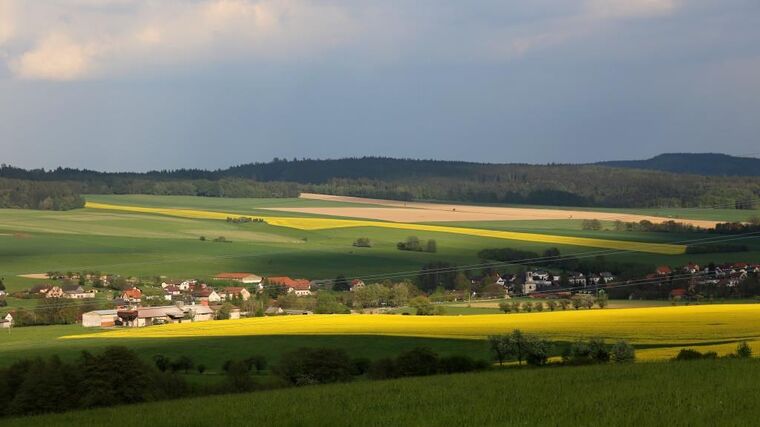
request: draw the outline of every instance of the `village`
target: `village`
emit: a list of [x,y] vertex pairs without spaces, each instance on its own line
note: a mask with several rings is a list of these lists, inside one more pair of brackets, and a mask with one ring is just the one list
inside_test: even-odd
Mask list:
[[[37,284],[24,293],[26,298],[36,298],[49,301],[63,301],[58,305],[67,308],[65,301],[77,302],[82,309],[74,321],[85,327],[141,327],[171,323],[198,322],[258,316],[293,315],[309,315],[315,312],[311,305],[297,302],[327,291],[337,290],[336,281],[296,279],[286,276],[264,276],[243,272],[222,272],[211,277],[208,283],[195,279],[146,283],[134,278],[125,279],[117,276],[52,272],[47,274],[53,283]],[[620,280],[612,273],[553,272],[540,269],[530,269],[521,273],[500,274],[496,272],[467,278],[470,285],[467,290],[451,290],[423,297],[435,302],[452,302],[468,298],[495,299],[522,297],[551,299],[569,297],[575,294],[614,293],[615,289],[622,288],[630,300],[638,295],[631,288],[657,290],[656,296],[676,301],[698,299],[705,288],[728,292],[750,277],[760,275],[760,264],[737,263],[705,266],[689,263],[676,269],[662,264],[643,278]],[[409,297],[422,294],[411,282],[393,285],[395,290],[404,286],[402,298],[375,298],[374,303],[360,303],[360,295],[371,289],[360,278],[347,281],[345,289],[355,301],[347,303],[353,313],[361,313],[366,307],[380,307],[379,312],[406,304]],[[0,318],[0,327],[8,328],[14,324],[14,313],[10,312]]]

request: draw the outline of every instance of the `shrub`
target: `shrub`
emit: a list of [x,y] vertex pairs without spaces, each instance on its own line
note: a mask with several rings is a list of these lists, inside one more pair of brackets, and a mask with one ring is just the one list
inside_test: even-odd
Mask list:
[[508,314],[508,313],[512,312],[512,303],[511,303],[507,301],[503,301],[499,303],[499,307],[501,311]]
[[296,385],[321,384],[351,381],[354,366],[344,349],[320,348],[303,348],[298,350],[284,354],[280,361],[274,368],[275,373],[288,383]]
[[679,352],[673,360],[677,361],[694,360],[702,359],[704,355],[700,352],[696,350],[688,348],[679,350]]
[[236,361],[238,360],[225,363],[226,378],[225,385],[225,391],[243,392],[252,390],[255,386],[255,383],[250,375],[250,370],[248,364],[244,361]]
[[635,351],[634,347],[625,341],[618,341],[611,347],[610,352],[611,357],[612,361],[618,363],[622,363],[633,362],[635,359]]
[[398,370],[396,366],[395,360],[391,358],[382,358],[375,361],[371,364],[369,368],[368,373],[369,378],[378,380],[394,378],[398,377]]
[[469,372],[477,369],[477,364],[470,356],[454,356],[451,356],[440,358],[439,363],[439,372],[448,374],[455,373]]
[[436,314],[436,310],[428,298],[424,296],[418,296],[409,301],[409,306],[415,309],[415,315],[432,315]]
[[371,363],[370,359],[366,358],[354,358],[352,361],[352,366],[353,368],[352,373],[357,376],[366,374],[370,370]]
[[737,347],[735,355],[740,358],[750,358],[752,355],[752,350],[751,348],[746,341],[742,341]]
[[437,354],[429,348],[425,347],[418,347],[400,354],[395,361],[399,376],[423,376],[435,374],[437,372],[439,360]]
[[563,355],[563,362],[567,364],[576,365],[580,365],[598,363],[606,363],[610,361],[611,357],[610,350],[601,338],[593,338],[586,342],[582,341],[578,341],[572,344],[568,350]]
[[369,238],[365,237],[361,237],[357,239],[356,239],[352,246],[359,247],[363,247],[367,248],[371,247],[371,242]]
[[266,368],[268,363],[266,357],[261,355],[254,355],[244,360],[247,365],[249,370],[255,369],[257,373],[259,373]]
[[550,345],[547,341],[531,337],[527,340],[526,351],[526,363],[535,366],[541,366],[546,364],[548,360]]

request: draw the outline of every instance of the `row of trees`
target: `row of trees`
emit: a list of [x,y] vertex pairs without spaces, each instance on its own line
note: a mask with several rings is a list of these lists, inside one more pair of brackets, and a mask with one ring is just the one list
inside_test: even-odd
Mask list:
[[366,157],[334,160],[277,160],[267,163],[248,164],[217,171],[192,170],[156,171],[145,173],[103,173],[77,169],[35,170],[28,171],[8,166],[0,166],[0,177],[39,181],[66,181],[75,194],[170,194],[221,197],[291,197],[303,191],[404,200],[443,200],[467,202],[532,204],[573,206],[638,207],[709,207],[718,205],[745,208],[757,206],[760,195],[760,178],[683,175],[660,172],[584,165],[546,165],[488,164]]
[[405,241],[396,243],[399,250],[434,253],[437,252],[437,244],[436,240],[432,239],[426,240],[421,240],[415,236],[409,236]]
[[596,296],[585,294],[577,294],[568,299],[548,299],[546,302],[540,301],[531,302],[527,301],[520,302],[516,301],[502,301],[499,305],[500,310],[507,314],[511,313],[528,312],[541,312],[545,310],[553,311],[560,310],[566,310],[571,307],[576,310],[583,308],[590,309],[596,306],[601,309],[606,308],[609,302],[606,293],[601,293]]
[[[556,352],[557,345],[534,335],[525,334],[519,330],[514,330],[511,334],[493,335],[488,337],[489,348],[496,361],[501,365],[506,361],[515,360],[520,366],[524,362],[530,365],[537,366],[545,365],[548,361],[549,356]],[[619,341],[614,344],[610,345],[599,338],[593,338],[587,341],[580,340],[573,343],[562,353],[563,364],[574,365],[614,362],[621,363],[635,361],[635,349],[625,341]]]

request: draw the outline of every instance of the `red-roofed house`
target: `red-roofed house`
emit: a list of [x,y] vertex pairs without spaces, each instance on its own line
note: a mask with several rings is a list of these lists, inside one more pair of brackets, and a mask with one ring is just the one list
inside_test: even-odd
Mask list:
[[285,276],[274,276],[268,278],[270,285],[280,285],[286,288],[288,293],[294,292],[296,296],[302,296],[311,295],[310,285],[310,281],[305,279],[293,279],[289,277]]
[[362,280],[358,279],[353,279],[350,286],[350,291],[354,291],[357,289],[363,288],[365,287],[365,283]]
[[142,296],[142,292],[137,288],[132,288],[126,290],[122,292],[121,297],[122,300],[132,303],[140,303]]

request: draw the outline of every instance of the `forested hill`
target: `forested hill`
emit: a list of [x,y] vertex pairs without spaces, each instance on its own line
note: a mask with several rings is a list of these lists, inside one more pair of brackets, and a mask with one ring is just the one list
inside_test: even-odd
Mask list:
[[67,186],[74,194],[133,194],[194,195],[218,197],[293,197],[302,191],[403,200],[434,200],[463,202],[615,207],[712,207],[749,208],[757,205],[760,198],[760,177],[703,176],[593,165],[545,165],[469,163],[465,162],[364,157],[329,160],[276,160],[266,163],[252,163],[215,171],[195,170],[156,171],[144,173],[108,173],[74,169],[28,170],[0,165],[0,178],[56,183]]
[[612,167],[640,169],[713,176],[760,176],[760,159],[756,158],[730,156],[724,154],[708,153],[670,153],[659,155],[646,160],[618,161],[609,161],[596,164]]

